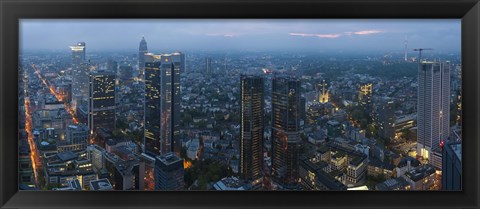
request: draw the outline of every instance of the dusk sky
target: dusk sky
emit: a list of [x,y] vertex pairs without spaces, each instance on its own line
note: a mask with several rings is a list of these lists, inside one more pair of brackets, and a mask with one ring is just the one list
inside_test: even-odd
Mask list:
[[361,51],[403,51],[405,38],[407,38],[409,51],[414,48],[433,48],[438,52],[460,52],[461,28],[461,20],[330,20],[326,19],[310,20],[303,19],[289,20],[236,20],[232,19],[220,20],[186,20],[161,20],[20,20],[20,48],[24,50],[69,50],[68,46],[80,41],[86,42],[87,52],[119,50],[137,52],[141,36],[145,36],[150,52],[159,53],[167,53],[173,51],[203,50],[208,51],[233,50],[254,50],[269,51],[282,50],[327,52],[332,51],[356,52]]

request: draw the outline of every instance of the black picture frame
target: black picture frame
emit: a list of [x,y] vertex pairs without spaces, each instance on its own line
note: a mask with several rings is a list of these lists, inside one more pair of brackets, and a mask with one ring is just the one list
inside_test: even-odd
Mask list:
[[[478,0],[318,0],[311,1],[303,0],[256,0],[139,0],[83,0],[0,0],[0,31],[1,35],[0,44],[0,173],[0,208],[479,208],[479,171],[480,107],[480,4]],[[17,117],[18,101],[17,91],[18,87],[19,23],[20,18],[116,18],[313,18],[461,18],[462,22],[463,124],[463,191],[415,192],[365,192],[359,191],[337,192],[253,192],[200,192],[124,191],[104,192],[18,191],[17,147],[18,139]]]

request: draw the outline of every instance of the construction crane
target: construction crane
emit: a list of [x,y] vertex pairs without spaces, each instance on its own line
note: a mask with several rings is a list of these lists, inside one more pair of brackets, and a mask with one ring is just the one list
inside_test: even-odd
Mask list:
[[413,51],[419,51],[419,64],[421,61],[422,51],[427,50],[433,50],[433,48],[416,48],[418,49],[413,49]]

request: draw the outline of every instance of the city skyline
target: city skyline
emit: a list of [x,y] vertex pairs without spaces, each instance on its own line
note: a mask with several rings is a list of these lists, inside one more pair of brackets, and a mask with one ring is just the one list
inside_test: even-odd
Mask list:
[[[131,51],[138,48],[138,37],[144,37],[148,40],[150,52],[159,53],[165,53],[169,51],[222,50],[249,50],[272,51],[281,50],[327,52],[356,52],[360,50],[368,52],[383,51],[394,51],[403,52],[405,40],[409,46],[433,47],[439,52],[459,52],[460,46],[460,20],[451,19],[447,20],[374,20],[370,19],[360,20],[309,20],[213,20],[209,19],[201,20],[87,20],[20,20],[20,50],[66,50],[65,46],[79,41],[88,42],[90,52],[107,51]],[[374,43],[384,43],[380,46]]]
[[[19,107],[19,137],[22,163],[20,167],[20,184],[32,189],[63,190],[295,190],[457,190],[462,188],[461,180],[462,104],[462,66],[460,54],[421,52],[432,48],[410,47],[417,52],[409,54],[393,53],[351,57],[332,54],[327,57],[316,54],[284,52],[280,53],[251,53],[246,51],[227,55],[166,49],[161,53],[152,52],[150,38],[140,36],[135,39],[137,47],[127,54],[103,53],[96,54],[89,48],[97,46],[83,39],[69,44],[70,51],[51,54],[20,54]],[[381,42],[370,42],[360,39],[390,33],[387,29],[348,30],[337,27],[338,31],[329,33],[297,32],[287,34],[289,38],[336,40],[346,38],[387,49],[387,45]],[[206,35],[218,38],[242,38],[246,34],[214,33]],[[401,52],[407,53],[409,41],[405,38]],[[272,30],[285,27],[287,23],[279,23]],[[172,38],[166,42],[183,46]],[[218,45],[207,45],[205,49],[218,48]],[[116,39],[116,43],[124,43],[124,37]],[[434,26],[424,31],[439,31]],[[312,23],[306,20],[304,30]],[[258,31],[253,27],[241,30]],[[366,20],[356,20],[349,24],[358,23]],[[246,46],[260,47],[253,43]]]

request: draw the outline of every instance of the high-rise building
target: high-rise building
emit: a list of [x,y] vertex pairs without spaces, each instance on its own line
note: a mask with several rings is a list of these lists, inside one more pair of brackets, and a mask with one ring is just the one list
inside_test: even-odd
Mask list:
[[378,112],[378,134],[380,138],[391,140],[394,138],[395,134],[395,118],[394,109],[395,105],[394,101],[391,100],[387,98],[384,98],[380,103],[380,105],[377,110]]
[[177,53],[157,55],[147,53],[145,56],[145,106],[145,131],[143,145],[143,151],[152,157],[173,151],[179,156],[181,149],[181,144],[179,136],[180,94],[180,81],[181,57],[182,53]]
[[210,57],[206,57],[208,58],[205,58],[205,72],[207,75],[212,73],[212,59]]
[[429,160],[429,163],[440,169],[442,164],[440,147],[440,143],[447,140],[450,130],[450,73],[450,65],[447,61],[446,63],[422,61],[419,65],[418,74],[417,119],[417,155]]
[[80,106],[80,105],[84,99],[88,98],[88,81],[89,83],[88,75],[88,64],[86,58],[86,46],[85,42],[78,42],[76,45],[70,46],[72,53],[72,95],[78,95],[74,97],[74,106]]
[[155,162],[155,167],[154,171],[155,175],[155,190],[184,190],[184,169],[183,165],[184,161],[183,159],[175,155],[175,154],[171,152],[161,155],[157,156]]
[[457,142],[458,143],[449,143],[444,145],[443,152],[442,175],[442,190],[455,190],[459,191],[462,190],[462,144]]
[[144,55],[149,52],[148,51],[147,43],[144,37],[142,37],[142,39],[140,42],[139,46],[138,61],[138,73],[140,78],[143,79],[144,79],[144,77],[145,71],[144,73],[145,67],[145,57]]
[[240,147],[241,151],[240,156],[240,171],[243,179],[252,180],[256,180],[262,177],[263,165],[263,141],[264,123],[263,119],[264,115],[264,79],[259,76],[247,76],[241,75],[241,130]]
[[90,79],[89,104],[88,121],[88,126],[91,132],[95,131],[98,128],[103,128],[111,130],[111,131],[115,129],[115,113],[116,109],[115,102],[115,88],[116,74],[111,72],[101,71],[91,72]]
[[86,46],[85,42],[78,42],[76,45],[70,46],[70,48],[72,52],[72,64],[80,64],[86,61]]
[[298,180],[298,168],[299,148],[301,140],[300,135],[300,126],[301,128],[299,113],[300,115],[300,101],[301,95],[300,91],[301,87],[298,79],[287,77],[274,77],[272,83],[272,141],[273,145],[272,156],[272,180],[287,189],[296,187]]

